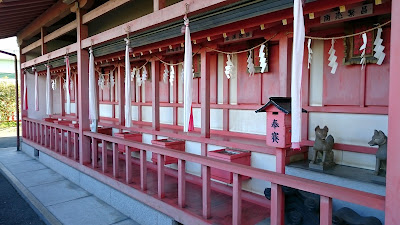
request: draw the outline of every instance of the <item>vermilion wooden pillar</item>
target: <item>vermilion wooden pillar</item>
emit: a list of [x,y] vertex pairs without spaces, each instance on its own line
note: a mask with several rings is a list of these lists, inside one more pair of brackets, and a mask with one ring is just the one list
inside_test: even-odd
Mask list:
[[117,76],[118,94],[118,98],[119,116],[119,124],[121,125],[125,125],[125,98],[124,77],[124,72],[121,65],[118,65],[117,72]]
[[[21,110],[21,118],[22,132],[22,136],[25,137],[26,137],[26,122],[22,119],[27,116],[27,110],[25,110],[25,105],[23,105],[24,99],[23,101],[24,95],[24,83],[26,82],[24,78],[25,78],[23,69],[21,69],[20,72],[20,94],[21,92],[20,96],[21,102],[20,100]],[[20,53],[20,64],[24,63],[26,60],[26,56],[22,54],[21,53],[22,48],[19,45]]]
[[[224,105],[229,104],[229,83],[229,78],[228,80],[224,74],[223,76],[223,103]],[[223,110],[223,130],[225,131],[229,131],[229,109],[225,108]],[[224,53],[223,58],[224,62],[226,62],[227,58],[227,57]]]
[[400,156],[399,145],[397,142],[400,138],[400,131],[399,127],[400,121],[400,103],[398,99],[400,95],[400,88],[398,87],[400,83],[400,65],[398,61],[400,57],[400,52],[397,50],[400,49],[400,40],[398,37],[400,33],[400,1],[392,1],[392,14],[390,47],[392,51],[390,51],[390,73],[389,94],[388,129],[387,169],[386,178],[386,191],[385,214],[385,225],[395,225],[400,224],[400,215],[399,211],[400,207],[400,197],[399,193],[400,187],[400,162],[399,164]]
[[82,45],[81,40],[82,40],[88,37],[88,27],[82,24],[82,16],[83,12],[79,9],[77,9],[76,14],[77,20],[77,43],[78,47],[77,56],[78,83],[78,89],[79,107],[78,105],[79,113],[79,139],[80,137],[79,146],[79,159],[81,164],[90,163],[90,138],[84,136],[82,132],[90,130],[89,115],[89,93],[88,86],[89,84],[88,75],[89,55],[87,49],[82,49]]
[[152,88],[152,126],[153,130],[159,131],[160,129],[160,113],[159,115],[160,110],[159,89],[159,83],[160,69],[160,65],[159,61],[153,60],[151,62],[151,68]]
[[60,98],[61,114],[63,116],[65,116],[65,100],[63,84],[63,77],[61,76],[59,77],[60,81]]
[[41,27],[41,54],[43,55],[47,53],[47,45],[44,41],[44,37],[47,33],[45,28],[43,27]]

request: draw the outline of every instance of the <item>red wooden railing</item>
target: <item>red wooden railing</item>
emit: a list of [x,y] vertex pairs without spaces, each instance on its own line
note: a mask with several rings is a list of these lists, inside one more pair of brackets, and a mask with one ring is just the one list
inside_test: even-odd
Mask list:
[[[112,172],[114,178],[118,178],[118,165],[120,160],[118,152],[117,144],[125,145],[126,150],[125,159],[125,183],[132,183],[132,160],[130,147],[140,149],[140,189],[144,192],[147,188],[147,169],[146,152],[149,151],[158,154],[157,178],[157,188],[158,198],[161,199],[165,196],[164,185],[164,167],[162,162],[165,156],[178,158],[178,207],[183,208],[185,205],[186,179],[185,165],[187,161],[200,164],[202,169],[202,197],[203,217],[207,219],[211,216],[211,183],[210,168],[215,168],[224,170],[233,173],[232,214],[232,220],[233,224],[241,224],[241,212],[242,192],[241,177],[245,176],[271,182],[271,224],[282,224],[283,212],[281,209],[282,197],[282,193],[281,186],[286,186],[320,195],[320,224],[327,225],[332,224],[332,199],[337,199],[361,205],[380,210],[384,210],[385,201],[385,197],[369,193],[288,175],[219,160],[207,157],[137,142],[129,141],[111,136],[102,134],[85,131],[83,134],[92,140],[90,149],[84,149],[84,151],[91,151],[92,159],[97,159],[98,142],[102,142],[102,160],[101,169],[103,173],[108,172],[106,147],[108,143],[112,143]],[[69,141],[66,142],[66,153],[64,149],[63,138],[73,134],[74,138],[73,147],[74,151],[74,159],[78,160],[77,140],[79,139],[76,129],[42,121],[35,120],[24,118],[25,124],[24,131],[24,137],[36,143],[69,157],[71,152]],[[57,146],[57,132],[67,134],[60,135],[61,139],[60,151],[54,146]],[[97,160],[92,160],[91,167],[97,168]]]

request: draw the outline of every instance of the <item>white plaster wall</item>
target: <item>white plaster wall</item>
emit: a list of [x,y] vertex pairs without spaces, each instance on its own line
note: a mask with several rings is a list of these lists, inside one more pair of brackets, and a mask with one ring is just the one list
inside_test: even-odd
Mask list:
[[[57,87],[55,90],[52,90],[53,104],[53,114],[61,114],[61,110],[60,93],[60,86],[58,80]],[[29,95],[28,96],[28,102],[29,100]],[[29,92],[27,93],[29,94]],[[34,96],[33,94],[32,96]]]
[[[315,127],[319,125],[321,127],[328,126],[329,130],[328,134],[331,134],[335,138],[335,143],[339,143],[363,146],[369,146],[368,143],[373,135],[374,129],[381,130],[387,135],[388,119],[387,115],[357,114],[333,113],[309,113],[309,140],[315,140]],[[363,168],[371,170],[375,168],[375,155],[342,151],[335,151],[335,162],[339,164]]]
[[218,130],[222,130],[223,128],[223,110],[221,109],[210,109],[210,128],[213,129]]
[[[186,141],[185,144],[185,150],[186,152],[198,155],[201,155],[201,143]],[[186,172],[187,172],[194,175],[201,176],[201,166],[200,164],[187,161],[186,164]]]
[[217,91],[217,100],[218,104],[222,104],[223,102],[223,87],[224,69],[224,55],[222,54],[218,54],[218,68],[217,75],[218,77],[217,82],[218,86]]
[[[194,127],[199,128],[201,127],[201,109],[199,108],[193,108],[193,117]],[[184,111],[183,108],[178,107],[178,125],[183,126],[183,115]]]
[[173,107],[160,107],[160,123],[165,124],[173,124]]
[[141,91],[141,96],[142,98],[141,100],[144,104],[145,102],[146,96],[145,85],[146,87],[146,82],[144,82],[143,84],[142,82]]
[[142,106],[142,121],[147,122],[152,122],[152,106]]
[[119,106],[117,105],[113,106],[115,107],[115,118],[119,118]]
[[[230,111],[229,109],[229,130],[232,131],[237,132],[241,132],[255,134],[266,135],[266,117],[265,113],[256,113],[252,110],[235,110],[231,109]],[[236,118],[241,118],[239,119]]]
[[[71,113],[76,113],[76,103],[71,103]],[[65,109],[67,107],[67,103],[65,101],[64,106]],[[60,111],[61,113],[61,109],[60,107]],[[59,94],[57,95],[59,96]],[[59,97],[57,98],[59,99]],[[53,98],[54,100],[54,97]]]
[[27,73],[27,88],[28,110],[28,117],[30,118],[37,119],[41,119],[45,117],[47,117],[46,114],[46,95],[45,91],[46,89],[46,77],[44,76],[38,76],[38,87],[39,111],[36,111],[35,108],[35,77],[33,74]]
[[[251,165],[252,167],[266,170],[275,172],[276,170],[276,157],[273,155],[264,154],[262,153],[252,152],[251,159]],[[252,179],[245,181],[243,181],[242,188],[245,190],[262,195],[263,195],[264,190],[266,187],[270,187],[270,182],[252,178]]]
[[182,107],[181,109],[179,106],[178,111],[178,119],[177,117],[178,122],[177,120],[178,125],[183,126],[183,115],[184,111]]
[[[309,102],[311,106],[322,106],[323,86],[323,81],[324,49],[324,41],[320,40],[314,40],[312,43],[312,48],[313,52],[312,61],[310,68],[310,91]],[[328,76],[330,75],[329,73]]]
[[112,117],[112,105],[106,104],[99,104],[99,116],[102,117]]
[[[136,120],[137,122],[138,118],[138,106],[132,106],[132,120]],[[117,116],[117,109],[116,111],[116,118]]]

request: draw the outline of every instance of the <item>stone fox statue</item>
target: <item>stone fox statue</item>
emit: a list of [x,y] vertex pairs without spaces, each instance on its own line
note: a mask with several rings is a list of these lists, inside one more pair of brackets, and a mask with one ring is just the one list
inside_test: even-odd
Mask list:
[[333,163],[334,159],[334,155],[332,150],[334,143],[334,139],[332,135],[327,136],[327,134],[329,130],[327,126],[325,126],[322,130],[318,125],[315,129],[315,133],[316,137],[313,148],[314,152],[313,157],[311,163],[315,163],[316,160],[318,156],[318,152],[321,152],[322,154],[321,164],[324,164]]
[[379,147],[376,154],[376,159],[375,174],[378,175],[380,171],[381,167],[383,167],[383,171],[386,172],[387,149],[387,136],[380,130],[381,131],[374,130],[374,134],[370,142],[367,143],[371,146],[373,146],[378,145]]

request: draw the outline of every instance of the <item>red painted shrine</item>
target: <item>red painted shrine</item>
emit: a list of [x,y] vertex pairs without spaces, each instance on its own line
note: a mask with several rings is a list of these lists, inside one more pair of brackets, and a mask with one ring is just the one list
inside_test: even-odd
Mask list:
[[[400,66],[396,61],[400,44],[396,34],[400,28],[399,15],[400,3],[392,0],[303,1],[302,6],[305,30],[304,55],[293,54],[294,25],[293,0],[274,1],[220,0],[186,1],[170,0],[136,1],[119,0],[111,1],[72,1],[36,0],[43,10],[26,19],[22,1],[3,0],[0,5],[15,7],[16,12],[7,14],[15,19],[0,22],[0,38],[17,35],[20,47],[22,101],[23,150],[29,146],[50,157],[113,188],[155,212],[166,216],[171,224],[175,221],[185,224],[283,224],[291,220],[285,212],[284,186],[319,195],[318,222],[322,224],[332,224],[332,215],[345,206],[364,216],[374,216],[383,224],[400,225],[399,164],[400,155],[394,141],[399,139],[400,106],[397,100]],[[306,166],[316,138],[314,128],[327,126],[335,141],[333,149],[336,172],[314,171]],[[303,59],[301,83],[301,106],[307,113],[301,113],[301,150],[290,149],[293,129],[291,109],[292,63],[294,57]],[[388,138],[386,178],[383,183],[375,183],[368,178],[375,168],[377,148],[367,145],[375,129],[384,131]],[[184,132],[186,105],[190,99],[194,131]],[[185,46],[192,45],[192,71],[184,68]],[[46,64],[50,64],[51,91],[46,92]],[[185,41],[184,15],[189,19],[190,39]],[[51,96],[52,114],[47,112],[46,95]],[[98,113],[98,124],[93,123],[93,111]],[[265,189],[270,190],[270,200],[264,196]],[[187,79],[193,82],[187,86]]]

